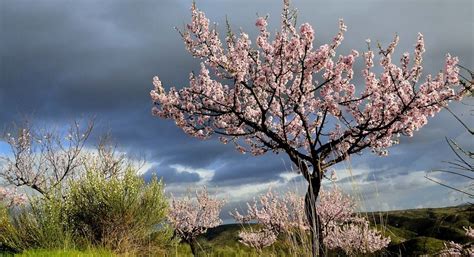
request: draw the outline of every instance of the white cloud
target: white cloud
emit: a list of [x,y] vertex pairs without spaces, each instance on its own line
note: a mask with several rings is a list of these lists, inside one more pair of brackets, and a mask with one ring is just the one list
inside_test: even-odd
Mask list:
[[196,173],[200,176],[201,180],[197,183],[201,185],[208,183],[211,180],[215,173],[215,170],[211,169],[207,169],[201,168],[199,169],[195,169],[181,165],[177,164],[173,165],[170,165],[170,167],[176,169],[177,172],[179,173],[183,172]]

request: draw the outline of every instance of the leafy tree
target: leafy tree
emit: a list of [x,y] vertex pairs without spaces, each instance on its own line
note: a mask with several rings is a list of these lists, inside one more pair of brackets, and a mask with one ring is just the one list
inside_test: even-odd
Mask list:
[[66,221],[75,238],[89,242],[97,246],[101,246],[119,253],[135,254],[139,253],[158,254],[169,241],[172,232],[166,224],[166,216],[168,212],[168,202],[165,196],[163,182],[155,177],[148,183],[138,175],[136,170],[130,167],[120,175],[107,177],[106,173],[96,170],[89,170],[84,176],[79,179],[71,181],[66,196],[66,205],[64,209]]

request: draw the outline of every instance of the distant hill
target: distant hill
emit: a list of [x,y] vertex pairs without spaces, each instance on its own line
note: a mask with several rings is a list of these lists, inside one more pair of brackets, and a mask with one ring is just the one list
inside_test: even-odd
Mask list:
[[465,236],[465,231],[462,227],[474,226],[474,206],[469,204],[466,204],[454,207],[417,209],[371,213],[368,214],[376,224],[384,224],[386,229],[386,234],[392,236],[392,242],[387,250],[393,253],[402,253],[403,256],[407,255],[414,256],[422,254],[432,254],[438,251],[444,247],[443,243],[446,241],[453,241],[459,243],[465,243],[469,242],[469,238]]

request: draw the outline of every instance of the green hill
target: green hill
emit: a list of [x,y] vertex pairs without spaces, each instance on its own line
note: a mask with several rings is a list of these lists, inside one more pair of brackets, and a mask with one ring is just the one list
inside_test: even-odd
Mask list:
[[386,228],[385,233],[391,236],[392,242],[387,250],[392,253],[402,253],[403,256],[414,256],[422,254],[431,254],[436,252],[444,247],[443,243],[446,241],[453,241],[459,243],[465,243],[469,242],[469,238],[465,236],[465,231],[462,227],[474,226],[474,206],[470,205],[441,208],[431,208],[407,210],[383,212],[369,213],[369,216],[373,218],[374,223],[381,224],[381,226]]

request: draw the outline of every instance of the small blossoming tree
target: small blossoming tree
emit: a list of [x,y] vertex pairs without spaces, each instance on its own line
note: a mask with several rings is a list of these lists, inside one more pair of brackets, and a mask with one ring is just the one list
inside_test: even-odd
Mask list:
[[[320,216],[324,245],[329,249],[339,249],[343,251],[348,255],[372,253],[385,247],[390,243],[390,238],[385,238],[376,230],[369,227],[369,222],[365,217],[355,214],[355,201],[346,195],[338,188],[335,187],[330,191],[321,190],[319,201],[317,206]],[[243,215],[236,211],[230,214],[239,222],[244,223],[254,221],[262,225],[262,229],[255,231],[243,231],[239,234],[241,243],[259,250],[274,243],[278,235],[282,233],[292,234],[296,232],[305,232],[310,228],[305,217],[304,198],[294,193],[288,193],[283,197],[277,196],[269,190],[266,194],[259,197],[258,204],[256,200],[251,204],[247,204],[247,214]]]
[[344,193],[336,187],[331,190],[326,191],[322,190],[320,196],[317,209],[318,208],[321,219],[323,231],[323,241],[326,247],[330,249],[341,249],[348,255],[372,253],[388,246],[391,241],[389,237],[385,237],[376,229],[370,228],[370,224],[367,218],[356,213],[356,204],[354,199]]
[[289,0],[284,0],[280,30],[271,39],[266,17],[257,18],[256,25],[259,33],[254,46],[246,33],[234,34],[229,27],[225,42],[222,42],[215,26],[211,26],[204,13],[192,6],[192,20],[181,33],[186,48],[193,56],[202,60],[200,73],[190,75],[190,86],[180,89],[171,88],[167,93],[159,78],[153,77],[154,90],[150,91],[154,105],[152,115],[175,120],[176,125],[192,136],[203,139],[218,135],[223,143],[233,143],[241,153],[249,152],[255,155],[261,155],[267,152],[285,152],[309,184],[305,201],[307,217],[312,231],[313,254],[323,254],[321,227],[316,207],[322,180],[328,168],[365,149],[370,149],[378,155],[387,155],[387,149],[395,143],[399,135],[411,136],[427,123],[428,118],[436,114],[451,100],[459,100],[466,90],[459,87],[458,58],[447,55],[444,70],[435,76],[428,75],[424,81],[420,81],[422,70],[422,55],[425,51],[423,36],[419,33],[413,56],[408,53],[402,55],[399,66],[392,62],[392,56],[399,40],[398,36],[385,48],[378,46],[381,72],[377,74],[372,70],[375,64],[374,53],[368,40],[368,50],[362,54],[365,65],[362,71],[364,87],[356,88],[352,81],[354,75],[353,66],[360,53],[354,50],[347,55],[336,57],[336,50],[343,40],[346,27],[341,19],[339,23],[339,31],[331,43],[314,46],[315,33],[311,25],[304,23],[297,30],[295,12],[290,11]]
[[219,216],[221,209],[225,202],[223,200],[215,199],[209,196],[206,187],[205,189],[196,191],[196,199],[194,200],[189,196],[184,199],[177,199],[172,196],[168,215],[168,219],[174,229],[174,234],[186,243],[190,245],[193,256],[196,255],[196,240],[197,236],[206,232],[208,228],[213,228],[223,223]]
[[304,210],[304,199],[292,192],[288,192],[283,198],[273,193],[270,188],[267,193],[258,197],[258,201],[255,199],[251,204],[247,202],[247,214],[243,215],[236,210],[230,214],[238,223],[244,223],[255,222],[262,225],[262,228],[256,231],[241,231],[239,235],[241,243],[250,247],[253,247],[260,251],[263,248],[271,245],[276,241],[279,234],[284,233],[291,234],[298,231],[306,231],[309,229]]

